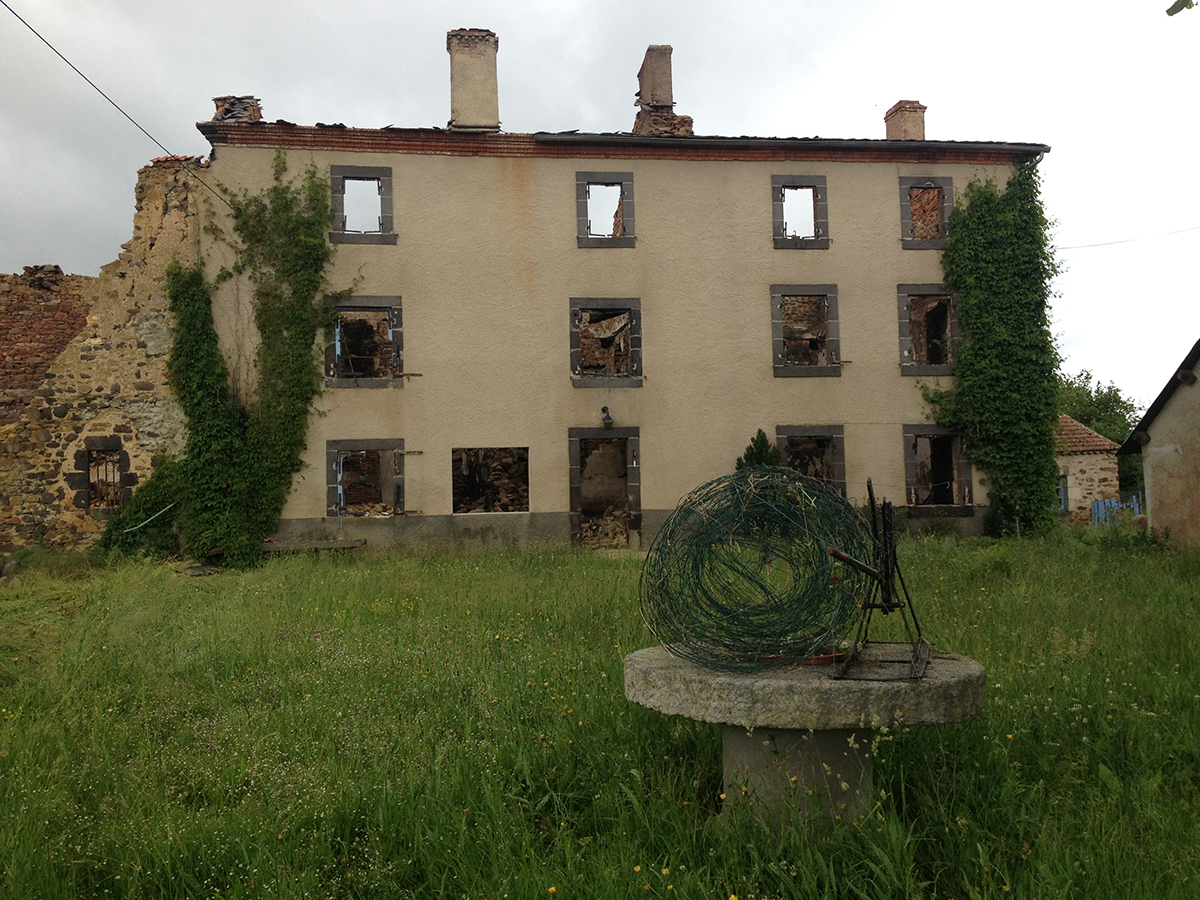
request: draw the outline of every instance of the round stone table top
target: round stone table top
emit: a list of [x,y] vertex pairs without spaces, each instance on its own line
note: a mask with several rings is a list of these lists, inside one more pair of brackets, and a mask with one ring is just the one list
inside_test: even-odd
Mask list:
[[[628,700],[669,715],[680,715],[703,721],[758,728],[822,730],[864,727],[892,727],[965,722],[976,716],[984,706],[986,675],[984,667],[970,658],[933,651],[923,678],[887,681],[831,678],[834,665],[801,666],[751,673],[733,673],[711,670],[671,655],[664,647],[652,647],[629,654],[624,661],[625,690]],[[907,653],[907,647],[892,645],[868,644],[859,658],[866,673],[886,659]]]

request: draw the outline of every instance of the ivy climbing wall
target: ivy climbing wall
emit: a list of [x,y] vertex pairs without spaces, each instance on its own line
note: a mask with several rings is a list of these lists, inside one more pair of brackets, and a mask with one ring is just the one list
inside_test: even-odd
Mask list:
[[[98,277],[55,276],[56,289],[21,276],[0,276],[0,303],[20,304],[31,315],[6,319],[5,367],[0,372],[0,390],[11,401],[0,426],[0,552],[40,542],[52,545],[88,544],[102,532],[112,508],[101,505],[101,497],[129,490],[149,475],[152,458],[159,454],[177,455],[186,441],[185,420],[166,381],[166,361],[174,331],[165,293],[165,268],[174,260],[194,266],[199,246],[197,184],[184,165],[198,166],[199,160],[166,157],[139,170],[132,237],[115,261],[103,267]],[[47,342],[36,333],[47,329]]]

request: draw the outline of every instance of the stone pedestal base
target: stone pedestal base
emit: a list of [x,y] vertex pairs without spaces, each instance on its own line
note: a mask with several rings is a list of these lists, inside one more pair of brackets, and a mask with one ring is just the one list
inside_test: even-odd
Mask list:
[[866,814],[872,798],[872,732],[868,729],[833,729],[821,731],[763,728],[748,731],[744,726],[724,725],[723,733],[724,786],[727,802],[743,796],[751,798],[769,810],[783,811],[793,800],[803,816],[818,812],[830,818],[856,818]]
[[946,653],[931,653],[924,679],[869,680],[896,669],[890,661],[900,651],[895,646],[867,645],[861,657],[861,679],[832,679],[833,666],[804,666],[744,674],[715,671],[675,657],[660,646],[631,653],[625,660],[625,686],[627,699],[669,715],[679,715],[724,725],[724,781],[727,798],[749,797],[777,815],[785,812],[793,796],[805,815],[819,809],[828,818],[863,815],[873,800],[871,748],[874,729],[969,721],[984,707],[986,676],[984,668],[970,659]]

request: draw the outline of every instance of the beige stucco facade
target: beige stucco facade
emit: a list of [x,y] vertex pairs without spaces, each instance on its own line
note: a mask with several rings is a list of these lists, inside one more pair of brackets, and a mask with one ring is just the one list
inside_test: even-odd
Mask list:
[[1200,386],[1196,383],[1200,365],[1200,342],[1197,342],[1122,448],[1120,453],[1141,452],[1143,464],[1148,524],[1158,535],[1168,535],[1173,543],[1200,548]]
[[[687,491],[726,472],[758,428],[836,426],[843,441],[844,491],[852,503],[865,504],[868,477],[880,497],[907,504],[906,426],[928,423],[920,386],[948,387],[946,375],[903,375],[897,286],[941,283],[940,250],[905,246],[901,179],[938,179],[956,194],[974,179],[1006,183],[1014,163],[1045,151],[1042,146],[905,141],[736,140],[665,136],[459,134],[437,130],[307,128],[230,120],[199,126],[214,145],[210,179],[237,191],[256,191],[270,184],[276,149],[284,149],[291,176],[311,166],[337,184],[338,172],[387,174],[393,242],[340,242],[328,276],[331,288],[367,298],[392,298],[402,312],[403,376],[376,390],[329,381],[311,421],[305,463],[283,512],[283,537],[417,540],[432,537],[567,537],[579,500],[572,495],[570,429],[600,429],[605,407],[618,434],[637,434],[628,459],[646,539]],[[780,377],[773,333],[772,285],[836,289],[836,376]],[[354,441],[403,440],[402,516],[331,516],[329,446]],[[592,301],[628,301],[640,317],[640,371],[623,386],[593,387],[572,368],[572,299],[585,308]],[[528,448],[528,512],[455,513],[452,471],[454,448]],[[777,248],[773,177],[824,178],[823,248]],[[255,343],[247,285],[234,279],[217,288],[213,311],[224,348],[243,384],[249,382]],[[580,172],[587,182],[624,182],[626,241],[584,245],[578,213]],[[955,514],[968,517],[987,494],[976,473],[955,488]],[[207,236],[202,256],[213,271],[230,260],[227,247]]]

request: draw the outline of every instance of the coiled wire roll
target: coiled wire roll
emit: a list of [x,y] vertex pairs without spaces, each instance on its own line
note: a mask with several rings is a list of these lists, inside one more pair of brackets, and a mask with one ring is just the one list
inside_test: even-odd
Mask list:
[[657,533],[644,564],[640,584],[641,612],[650,631],[671,653],[717,671],[748,672],[795,665],[815,655],[831,651],[857,617],[860,599],[868,597],[872,587],[867,577],[827,555],[832,546],[860,560],[872,560],[871,532],[857,509],[824,484],[789,469],[759,465],[705,483],[687,495]]

